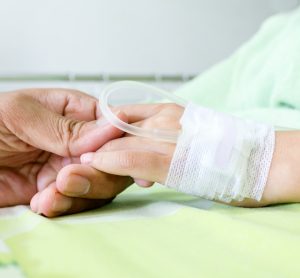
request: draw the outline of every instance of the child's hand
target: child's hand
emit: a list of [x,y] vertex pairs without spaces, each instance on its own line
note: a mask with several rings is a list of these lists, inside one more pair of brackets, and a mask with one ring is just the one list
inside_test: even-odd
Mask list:
[[[122,138],[113,140],[107,143],[103,146],[95,153],[86,153],[81,156],[81,162],[92,166],[101,171],[117,175],[133,177],[137,183],[143,186],[150,186],[154,182],[164,183],[166,179],[175,147],[175,144],[162,142],[133,136],[127,136]],[[276,132],[276,143],[271,166],[267,182],[262,199],[258,201],[250,199],[245,199],[240,202],[232,202],[231,205],[237,206],[256,207],[279,203],[300,202],[300,192],[299,188],[300,180],[299,168],[300,158],[300,131],[283,131],[281,132]],[[180,129],[179,120],[183,112],[183,108],[173,104],[163,104],[159,105],[140,105],[124,107],[124,111],[128,116],[130,123],[145,128]]]
[[[145,138],[133,136],[126,136],[121,138],[113,140],[107,143],[96,152],[83,154],[81,157],[81,163],[90,165],[99,170],[107,173],[125,176],[132,176],[138,184],[142,186],[150,186],[154,182],[164,183],[166,179],[173,154],[176,145],[171,143],[166,143]],[[125,106],[122,110],[128,117],[128,122],[134,125],[147,129],[151,129],[155,128],[160,129],[180,130],[179,120],[183,112],[184,108],[174,104],[161,104],[157,105],[139,105]]]

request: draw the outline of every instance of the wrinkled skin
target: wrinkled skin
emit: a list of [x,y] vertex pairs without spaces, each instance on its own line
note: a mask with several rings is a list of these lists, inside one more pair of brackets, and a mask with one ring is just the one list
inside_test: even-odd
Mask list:
[[[132,179],[128,177],[121,177],[104,173],[89,166],[80,164],[79,157],[83,153],[95,151],[110,140],[122,136],[122,133],[102,120],[101,125],[101,118],[96,99],[80,92],[71,90],[53,89],[32,89],[0,94],[0,207],[31,203],[31,207],[34,211],[51,217],[63,214],[75,213],[107,204],[118,194],[132,183]],[[84,191],[80,190],[83,184],[89,184],[89,189]],[[119,117],[126,121],[125,115],[120,113]],[[100,119],[99,124],[95,121]]]

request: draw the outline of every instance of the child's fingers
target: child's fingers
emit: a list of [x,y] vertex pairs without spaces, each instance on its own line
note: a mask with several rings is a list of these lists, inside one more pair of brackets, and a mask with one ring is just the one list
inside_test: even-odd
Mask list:
[[105,152],[91,153],[87,153],[81,156],[81,163],[90,165],[101,171],[106,172],[112,174],[124,176],[130,176],[136,179],[141,179],[149,181],[164,183],[166,178],[171,160],[171,156],[158,153],[145,151],[127,150],[123,150],[119,151]]
[[[176,119],[176,122],[179,122],[180,117],[181,117],[184,110],[185,109],[181,106],[173,103],[160,103],[156,104],[135,104],[128,105],[118,106],[118,109],[126,114],[128,122],[129,124],[143,121],[153,117],[159,114],[165,118],[167,117],[170,119]],[[166,128],[168,127],[167,125]]]
[[138,137],[134,136],[129,136],[131,137],[124,137],[113,140],[110,141],[101,147],[98,152],[104,151],[106,152],[126,150],[135,150],[144,151],[155,152],[163,154],[171,154],[173,153],[175,148],[175,144],[169,143],[165,143],[145,138]]
[[162,105],[160,104],[132,104],[128,105],[123,105],[117,108],[119,109],[124,113],[125,113],[127,117],[128,123],[132,123],[136,122],[141,121],[150,117],[151,117],[156,114],[161,110]]

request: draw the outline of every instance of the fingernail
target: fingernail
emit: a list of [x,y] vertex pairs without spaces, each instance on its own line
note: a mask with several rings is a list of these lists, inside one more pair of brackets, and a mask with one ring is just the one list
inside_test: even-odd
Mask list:
[[102,117],[96,121],[96,125],[100,127],[104,127],[108,125],[110,123],[103,117]]
[[91,185],[88,179],[85,178],[77,175],[72,175],[64,191],[73,195],[79,196],[84,195],[89,191]]
[[56,212],[64,212],[70,209],[72,205],[72,201],[71,198],[65,197],[61,198],[56,198],[53,203],[52,206],[52,210]]
[[93,161],[94,155],[94,153],[84,153],[86,154],[82,154],[80,158],[81,163],[84,164],[89,164]]
[[148,180],[138,179],[134,179],[134,182],[138,185],[142,187],[149,187],[153,185],[153,182],[147,181]]

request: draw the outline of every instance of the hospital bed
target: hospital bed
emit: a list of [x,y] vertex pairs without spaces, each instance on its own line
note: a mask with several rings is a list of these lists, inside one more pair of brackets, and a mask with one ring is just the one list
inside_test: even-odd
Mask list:
[[[106,207],[74,215],[49,219],[33,213],[25,206],[0,209],[0,277],[27,277],[32,278],[51,277],[141,277],[145,278],[164,277],[223,277],[280,278],[300,276],[299,252],[300,246],[300,204],[286,204],[260,208],[239,208],[204,200],[172,191],[161,185],[156,185],[150,189],[144,189],[133,186],[129,188]],[[254,37],[229,58],[176,90],[177,94],[194,102],[245,117],[283,126],[292,126],[300,129],[300,9],[288,14],[278,15],[268,20]],[[94,89],[98,91],[98,85]]]

